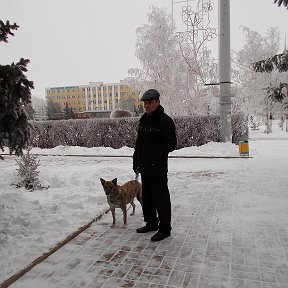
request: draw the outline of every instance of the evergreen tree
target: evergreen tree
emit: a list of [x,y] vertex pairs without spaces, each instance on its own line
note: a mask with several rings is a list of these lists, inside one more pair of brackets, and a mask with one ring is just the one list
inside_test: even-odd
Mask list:
[[71,119],[75,119],[75,115],[73,110],[71,106],[70,109],[67,102],[66,104],[64,113],[64,117],[66,120]]
[[[27,72],[27,66],[30,61],[21,57],[20,61],[15,64],[14,62],[10,65],[0,65],[0,148],[3,152],[4,146],[8,146],[10,155],[14,152],[18,156],[23,154],[22,149],[26,148],[29,138],[29,129],[28,118],[23,108],[31,103],[31,91],[34,87],[32,82],[27,79],[24,73]],[[0,20],[0,41],[8,43],[8,36],[10,35],[14,36],[12,30],[16,30],[20,27],[15,23],[12,25],[6,20],[6,24]]]
[[66,120],[71,119],[71,115],[69,107],[67,101],[66,103],[64,115],[64,117]]
[[16,161],[19,166],[17,170],[19,175],[21,179],[16,185],[16,187],[21,188],[19,187],[24,187],[28,190],[33,191],[38,189],[42,189],[45,188],[41,186],[39,179],[39,173],[38,168],[40,165],[40,160],[38,160],[36,155],[33,155],[29,153],[30,149],[29,148],[26,155],[22,155],[20,160],[16,160]]
[[71,106],[70,111],[70,119],[75,119],[76,117],[74,112]]
[[274,0],[274,3],[278,5],[279,6],[281,6],[283,3],[283,6],[288,8],[288,0]]

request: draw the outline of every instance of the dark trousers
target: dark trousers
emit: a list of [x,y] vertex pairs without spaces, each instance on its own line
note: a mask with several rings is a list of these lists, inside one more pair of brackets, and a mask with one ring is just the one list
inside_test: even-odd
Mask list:
[[172,230],[171,225],[171,206],[170,195],[168,187],[167,173],[159,175],[151,175],[144,173],[141,174],[142,186],[142,193],[143,207],[144,221],[149,225],[155,226],[159,224],[159,230],[166,232],[170,232]]

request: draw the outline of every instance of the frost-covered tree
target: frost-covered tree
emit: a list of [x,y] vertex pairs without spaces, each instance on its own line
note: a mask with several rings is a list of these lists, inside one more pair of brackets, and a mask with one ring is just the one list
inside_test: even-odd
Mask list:
[[134,112],[135,108],[134,99],[130,96],[127,98],[121,98],[119,102],[119,109],[122,110],[127,110],[131,112]]
[[27,116],[28,120],[33,120],[34,118],[35,110],[33,108],[32,103],[29,104],[23,107],[24,110]]
[[177,39],[174,25],[166,9],[154,7],[152,6],[151,10],[148,14],[148,24],[145,24],[136,30],[137,37],[136,44],[136,55],[140,62],[142,67],[141,69],[132,68],[128,71],[130,78],[130,84],[136,86],[138,90],[143,91],[150,88],[154,88],[160,91],[161,96],[161,100],[170,114],[174,114],[177,109],[177,95],[175,87],[176,82],[175,79],[176,71],[179,64],[180,56],[177,50]]
[[254,119],[260,116],[258,120],[265,119],[267,126],[269,123],[270,115],[276,107],[274,103],[268,98],[265,88],[270,86],[270,84],[280,82],[283,76],[278,72],[269,74],[261,73],[255,73],[252,63],[264,58],[270,57],[276,53],[279,49],[280,35],[278,28],[269,28],[264,36],[260,35],[258,32],[250,30],[248,27],[242,27],[246,37],[243,49],[237,52],[233,51],[233,66],[232,73],[234,85],[236,88],[236,96],[233,100],[235,106],[249,116],[249,119]]
[[206,84],[215,83],[218,81],[218,74],[216,61],[212,56],[211,50],[207,49],[207,44],[213,39],[217,38],[216,28],[212,28],[209,15],[213,9],[213,3],[209,0],[200,0],[194,1],[194,5],[191,3],[187,3],[182,6],[182,21],[186,28],[184,32],[177,32],[180,52],[185,64],[183,67],[187,70],[182,72],[186,75],[186,96],[185,101],[186,105],[190,103],[195,105],[187,105],[192,108],[191,115],[196,110],[200,113],[206,110],[204,104],[211,102],[209,99],[209,90],[204,85]]
[[211,96],[203,86],[200,88],[199,83],[196,79],[206,76],[211,72],[209,51],[201,49],[201,53],[205,51],[205,57],[201,58],[202,62],[191,62],[187,63],[188,59],[184,57],[184,50],[183,46],[179,45],[179,35],[177,36],[176,29],[171,17],[165,8],[160,8],[152,7],[148,15],[148,23],[140,27],[136,31],[137,36],[136,47],[136,55],[141,64],[141,69],[131,68],[128,72],[130,77],[126,79],[128,83],[140,91],[144,91],[149,88],[155,88],[161,93],[161,101],[169,115],[187,115],[207,113],[209,100]]
[[[271,106],[274,105],[279,107],[280,103],[280,125],[283,128],[284,119],[286,118],[286,132],[288,129],[288,122],[287,124],[288,116],[288,77],[287,73],[288,69],[288,50],[286,50],[282,53],[273,56],[253,63],[253,68],[255,72],[259,72],[263,74],[277,75],[281,79],[276,79],[276,81],[271,81],[269,87],[263,88],[267,93],[266,98],[266,102],[269,102]],[[272,132],[272,125],[270,125],[269,130],[267,127],[267,132]]]
[[33,95],[32,98],[32,106],[34,110],[34,119],[37,120],[46,120],[47,118],[47,102],[45,98],[41,97],[40,97]]

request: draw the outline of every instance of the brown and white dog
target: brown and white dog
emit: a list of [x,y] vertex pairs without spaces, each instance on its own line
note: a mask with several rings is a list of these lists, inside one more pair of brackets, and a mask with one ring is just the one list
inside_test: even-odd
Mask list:
[[112,215],[113,221],[110,227],[114,227],[116,222],[115,217],[115,208],[121,208],[123,213],[123,219],[124,223],[122,227],[126,229],[127,223],[127,204],[130,203],[133,208],[131,215],[134,215],[135,209],[134,198],[136,197],[142,207],[142,187],[141,183],[136,180],[129,181],[122,185],[117,185],[117,177],[111,181],[105,181],[104,179],[100,178],[101,183],[107,197],[107,201],[110,207]]

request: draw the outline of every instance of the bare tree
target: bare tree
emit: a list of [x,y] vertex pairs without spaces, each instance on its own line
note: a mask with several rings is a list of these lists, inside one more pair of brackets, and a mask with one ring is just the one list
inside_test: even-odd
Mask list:
[[[202,87],[195,87],[200,84],[194,79],[210,74],[209,58],[209,51],[205,50],[205,54],[201,63],[197,63],[197,68],[191,63],[191,68],[187,63],[188,59],[183,57],[183,51],[179,45],[179,39],[172,18],[165,9],[152,7],[148,15],[148,23],[142,26],[137,29],[136,55],[141,63],[142,69],[134,68],[129,70],[129,76],[126,80],[129,84],[141,91],[151,88],[159,90],[161,97],[161,101],[170,115],[187,115],[203,113],[203,108],[207,112],[207,105],[212,94],[207,94],[207,88],[204,88],[202,80]],[[197,71],[196,75],[193,71],[194,67]],[[202,66],[200,74],[198,68]]]
[[263,73],[255,73],[254,65],[252,63],[261,59],[270,57],[279,51],[280,34],[278,28],[272,27],[269,28],[264,36],[260,35],[258,32],[250,30],[248,27],[242,27],[246,37],[245,44],[242,50],[233,53],[233,67],[232,71],[234,84],[237,88],[237,96],[233,100],[234,104],[247,115],[252,122],[256,119],[259,121],[264,120],[267,126],[267,132],[271,132],[271,114],[274,114],[276,110],[278,110],[280,106],[275,104],[267,94],[267,87],[283,81],[283,75],[280,73],[275,71],[269,74]]

